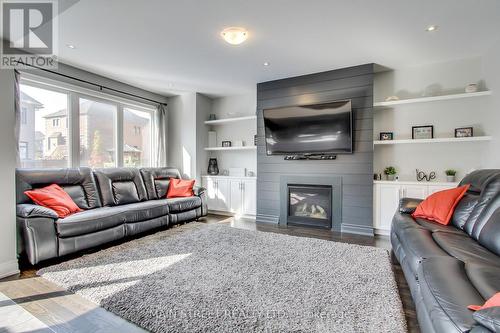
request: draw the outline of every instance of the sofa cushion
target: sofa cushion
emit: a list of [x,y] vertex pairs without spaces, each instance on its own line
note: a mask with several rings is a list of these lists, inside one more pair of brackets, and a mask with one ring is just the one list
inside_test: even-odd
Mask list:
[[478,242],[486,248],[496,254],[500,256],[500,208],[497,208],[490,218],[483,226],[478,236]]
[[500,258],[482,246],[472,239],[466,234],[456,234],[439,232],[435,232],[432,236],[434,240],[439,246],[442,249],[451,256],[463,262],[480,262],[489,264],[495,266],[500,266]]
[[169,187],[170,178],[181,178],[180,172],[176,168],[168,167],[164,167],[162,168],[144,168],[140,169],[140,172],[144,181],[146,187],[147,193],[149,199],[161,199],[166,198],[166,194]]
[[200,197],[194,196],[192,197],[188,197],[176,198],[166,199],[166,200],[168,204],[170,213],[177,213],[195,209],[201,207],[202,202],[201,201]]
[[484,303],[484,299],[477,291],[468,279],[463,262],[450,257],[440,257],[438,258],[431,258],[423,260],[418,271],[418,279],[423,299],[426,305],[426,309],[433,323],[436,332],[466,332],[474,326],[475,322],[472,316],[473,312],[466,307],[471,304],[480,304]]
[[171,199],[172,198],[190,197],[194,196],[193,188],[196,180],[192,179],[193,180],[187,180],[171,178],[167,193],[167,198]]
[[100,192],[103,205],[108,206],[112,206],[128,204],[147,200],[147,193],[142,178],[138,169],[132,168],[103,168],[94,171]]
[[433,239],[432,232],[421,228],[407,228],[400,231],[398,237],[401,242],[401,246],[406,254],[406,259],[415,276],[421,261],[425,258],[440,256],[443,257],[449,257],[449,255],[438,246]]
[[434,232],[438,232],[436,231],[451,233],[459,234],[463,234],[465,233],[461,230],[452,225],[442,225],[438,223],[424,219],[420,218],[416,218],[416,223],[421,227],[425,229]]
[[500,332],[500,306],[495,306],[497,307],[492,307],[480,310],[474,313],[473,317],[478,323],[487,328],[492,332]]
[[465,264],[466,272],[469,279],[474,286],[482,296],[483,298],[488,299],[492,297],[496,293],[500,290],[500,266],[493,266],[487,263],[479,262],[471,262]]
[[142,202],[125,205],[110,207],[104,207],[75,214],[63,219],[56,220],[56,227],[58,234],[62,237],[70,237],[94,232],[113,227],[120,224],[129,223],[133,223],[147,220],[167,215],[169,210],[166,200],[150,201]]
[[25,191],[43,187],[52,184],[58,184],[73,200],[80,209],[89,209],[96,208],[101,206],[100,198],[94,176],[90,168],[84,167],[70,169],[66,168],[62,169],[22,169],[16,170],[16,200],[17,204],[33,203],[24,193]]
[[53,184],[45,187],[32,190],[25,191],[25,194],[33,200],[36,204],[41,206],[46,207],[56,212],[59,218],[63,218],[75,213],[83,211],[78,207],[72,199],[58,184]]
[[466,185],[459,187],[436,192],[427,197],[424,201],[420,203],[412,214],[413,218],[424,218],[445,225],[449,224],[454,212],[455,208],[470,186],[471,185]]

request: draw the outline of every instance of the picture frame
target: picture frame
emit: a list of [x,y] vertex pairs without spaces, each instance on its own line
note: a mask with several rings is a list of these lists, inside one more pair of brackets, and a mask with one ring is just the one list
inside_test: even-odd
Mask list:
[[231,147],[232,145],[231,141],[222,141],[222,147]]
[[427,125],[423,126],[413,126],[412,129],[412,139],[416,140],[421,139],[430,139],[434,138],[434,130],[433,125]]
[[393,140],[394,137],[393,132],[380,132],[380,136],[379,137],[381,141],[386,141]]
[[473,127],[463,127],[461,128],[456,128],[455,131],[455,138],[472,137],[473,137]]

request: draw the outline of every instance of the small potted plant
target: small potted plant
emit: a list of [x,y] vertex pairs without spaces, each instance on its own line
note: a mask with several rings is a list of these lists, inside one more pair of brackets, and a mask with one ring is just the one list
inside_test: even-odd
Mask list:
[[387,180],[392,181],[393,181],[397,172],[395,168],[396,167],[391,166],[384,168],[384,173],[386,176]]
[[448,182],[455,182],[455,178],[456,174],[457,171],[452,169],[447,169],[446,171],[445,169],[446,178]]

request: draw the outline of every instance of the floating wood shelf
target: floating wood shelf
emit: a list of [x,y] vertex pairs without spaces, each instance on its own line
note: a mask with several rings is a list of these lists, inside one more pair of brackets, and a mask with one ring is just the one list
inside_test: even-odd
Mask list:
[[478,137],[450,138],[445,138],[423,139],[414,139],[392,140],[378,140],[374,141],[374,145],[384,145],[407,144],[412,144],[435,143],[447,143],[470,142],[489,141],[493,138],[490,136],[476,136]]
[[248,116],[229,118],[213,120],[210,120],[203,122],[207,125],[216,125],[234,122],[251,120],[255,120],[258,118],[254,115],[252,116]]
[[205,148],[206,151],[229,151],[246,150],[256,150],[257,147],[255,146],[240,146],[238,147],[213,147]]
[[437,96],[416,98],[397,100],[393,101],[379,102],[374,103],[374,108],[382,108],[400,105],[409,104],[431,102],[458,99],[477,97],[492,95],[492,91],[481,91],[479,92],[471,93],[467,93],[453,94]]

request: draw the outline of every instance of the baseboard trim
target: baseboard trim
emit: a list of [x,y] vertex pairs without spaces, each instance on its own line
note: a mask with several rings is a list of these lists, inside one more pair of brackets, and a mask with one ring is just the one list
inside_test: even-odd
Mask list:
[[389,236],[390,234],[390,230],[384,229],[376,229],[375,227],[374,232],[376,235],[380,235]]
[[13,260],[1,263],[0,264],[0,279],[9,276],[17,274],[21,273],[20,272],[17,260]]
[[256,218],[256,222],[260,223],[279,224],[279,216],[272,215],[258,214],[257,214]]
[[342,223],[341,228],[341,232],[344,233],[349,233],[363,235],[374,237],[374,232],[373,227],[369,226],[363,226],[348,224]]

